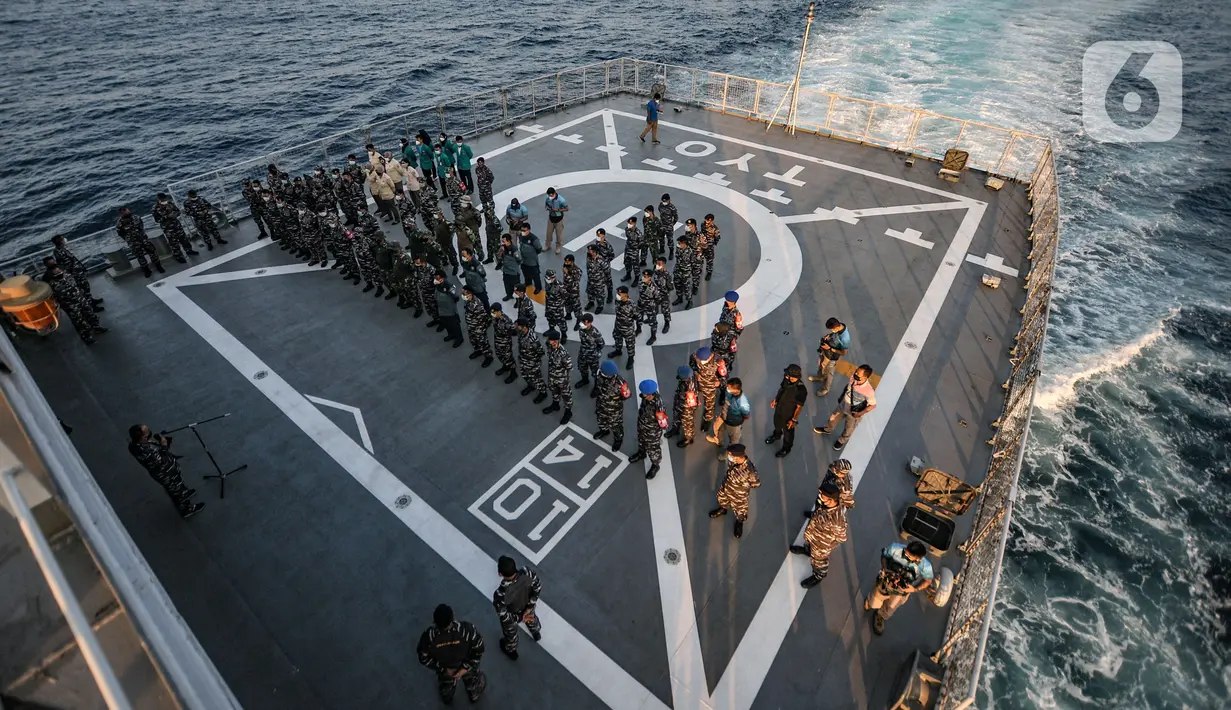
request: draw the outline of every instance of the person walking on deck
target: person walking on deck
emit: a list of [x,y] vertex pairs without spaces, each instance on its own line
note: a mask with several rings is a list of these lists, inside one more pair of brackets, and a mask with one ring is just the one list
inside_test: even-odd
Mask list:
[[518,660],[519,622],[524,623],[532,638],[537,642],[541,639],[541,624],[535,612],[535,607],[541,595],[542,588],[540,580],[536,573],[525,567],[518,568],[513,557],[501,556],[497,562],[497,570],[502,580],[493,595],[492,603],[497,612],[503,638],[499,643],[500,650],[513,660]]
[[791,553],[811,556],[812,574],[801,581],[801,586],[808,589],[819,584],[827,574],[829,569],[829,557],[837,546],[848,539],[848,525],[845,506],[840,503],[840,490],[833,482],[825,480],[818,489],[817,506],[811,513],[804,531],[804,545],[790,545],[789,549]]
[[545,249],[552,249],[553,235],[555,236],[555,243],[554,254],[560,254],[564,241],[564,235],[565,214],[569,209],[568,203],[562,195],[558,194],[554,188],[548,188],[546,193],[545,206],[548,213],[548,220],[545,245]]
[[718,507],[708,513],[710,518],[718,518],[732,511],[736,514],[733,535],[736,539],[742,537],[744,523],[749,517],[750,498],[751,490],[761,485],[757,470],[748,458],[744,444],[734,443],[726,447],[724,456],[728,462],[725,478],[716,495]]
[[483,638],[471,623],[456,620],[452,608],[442,603],[434,611],[433,624],[422,633],[416,649],[419,661],[423,666],[436,673],[440,698],[447,705],[451,705],[456,692],[457,684],[461,682],[471,703],[478,702],[486,688],[486,678],[478,667],[485,650]]
[[650,132],[653,144],[659,144],[658,135],[658,126],[661,95],[656,93],[653,97],[646,105],[646,126],[639,137],[642,142],[645,142],[645,135]]
[[874,369],[869,365],[863,364],[856,369],[840,397],[838,405],[831,414],[826,424],[821,427],[814,427],[813,431],[817,434],[831,434],[839,420],[843,421],[843,431],[833,445],[834,450],[841,450],[849,440],[858,426],[861,419],[877,407],[875,391],[870,381]]

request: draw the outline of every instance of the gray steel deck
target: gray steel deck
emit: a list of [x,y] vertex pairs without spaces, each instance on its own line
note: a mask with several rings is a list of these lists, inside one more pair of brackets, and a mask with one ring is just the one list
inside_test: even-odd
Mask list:
[[[940,643],[947,612],[915,599],[873,637],[861,605],[879,569],[878,549],[893,540],[915,480],[904,468],[913,454],[956,476],[977,480],[987,469],[989,425],[1003,405],[1000,386],[1017,326],[1021,279],[1003,274],[999,291],[980,286],[980,275],[995,271],[964,261],[965,255],[1002,257],[1006,266],[1026,272],[1027,205],[1024,189],[985,190],[977,173],[952,186],[937,179],[933,163],[905,167],[901,155],[833,140],[765,132],[764,125],[697,109],[663,114],[662,145],[640,144],[640,102],[625,98],[594,102],[538,119],[538,132],[484,136],[472,142],[477,156],[535,137],[491,158],[499,201],[577,171],[608,171],[603,110],[607,108],[625,154],[621,166],[654,174],[557,186],[569,200],[568,234],[578,238],[628,206],[654,204],[669,191],[684,218],[713,212],[723,232],[713,281],[703,285],[701,304],[742,286],[764,258],[790,274],[796,258],[799,284],[779,275],[741,293],[746,314],[768,303],[742,335],[736,372],[755,406],[744,428],[764,485],[753,496],[753,511],[743,539],[707,517],[721,473],[714,448],[700,439],[686,451],[666,442],[667,474],[646,483],[638,463],[620,469],[618,475],[536,567],[544,581],[544,602],[648,693],[647,707],[882,708],[899,666],[915,647],[930,652]],[[447,601],[488,638],[489,691],[512,708],[603,708],[593,677],[582,680],[560,662],[595,670],[583,653],[549,645],[554,630],[549,619],[543,649],[526,640],[520,661],[510,663],[495,647],[500,631],[488,599],[498,580],[492,564],[489,584],[472,572],[481,560],[456,547],[432,545],[433,519],[417,515],[427,506],[489,556],[524,556],[468,509],[539,446],[559,440],[557,422],[416,319],[323,270],[212,283],[175,279],[160,288],[177,289],[229,337],[205,339],[139,276],[114,283],[95,279],[95,294],[108,299],[103,323],[113,328],[91,349],[66,328],[45,339],[22,337],[17,345],[61,418],[74,426],[73,440],[160,579],[246,708],[436,707],[434,681],[413,652],[433,606]],[[828,414],[844,377],[827,400],[811,398],[794,453],[779,460],[762,440],[771,428],[769,402],[786,364],[814,365],[814,353],[823,321],[837,315],[852,327],[854,363],[867,362],[882,372],[895,363],[879,386],[901,391],[893,406],[870,418],[844,453],[861,472],[849,541],[837,551],[829,579],[802,598],[803,558],[791,561],[789,587],[772,586],[826,464],[840,455],[808,430]],[[186,524],[125,450],[125,431],[132,422],[171,428],[226,412],[234,415],[202,429],[224,468],[247,462],[250,469],[230,479],[224,501],[200,476],[212,471],[185,431],[176,442],[190,483],[208,504]],[[751,197],[778,216],[967,200],[965,207],[790,223],[799,257],[784,230],[758,241],[739,195],[777,188],[790,204]],[[669,403],[676,368],[706,337],[716,311],[677,317],[671,333],[652,349],[639,346],[638,375],[655,369]],[[255,229],[248,221],[226,236],[241,257],[195,272],[199,276],[297,263],[275,247],[250,248]],[[288,399],[272,391],[282,381],[295,392],[359,408],[370,434],[375,464],[368,465],[352,413],[328,407],[287,418]],[[662,521],[676,497],[687,569],[667,567],[659,543],[673,537]],[[589,461],[610,449],[591,445],[583,432],[596,428],[591,399],[576,398],[574,443]],[[383,493],[385,469],[418,497],[401,515]],[[671,585],[688,578],[696,617],[695,637],[679,625],[694,609],[671,601]],[[231,336],[273,375],[257,382],[241,367]],[[550,507],[551,485],[542,485],[547,510],[505,525],[525,545],[527,533]],[[349,438],[341,442],[327,426],[303,426],[322,413]],[[885,234],[916,229],[932,249]],[[730,193],[692,176],[722,173]],[[971,213],[968,247],[950,250]],[[938,269],[955,274],[948,290],[935,291]],[[806,167],[794,176],[803,186],[763,177]],[[742,641],[749,641],[725,684],[721,679]],[[743,170],[714,164],[755,154]],[[541,198],[527,200],[542,235]],[[553,472],[568,481],[585,474],[567,465]],[[625,456],[635,448],[630,405]],[[910,323],[934,321],[917,341]],[[560,256],[543,254],[543,269],[560,266]],[[961,563],[952,552],[939,562],[956,570]],[[689,654],[690,638],[699,641],[700,659]],[[502,295],[498,274],[488,288]]]

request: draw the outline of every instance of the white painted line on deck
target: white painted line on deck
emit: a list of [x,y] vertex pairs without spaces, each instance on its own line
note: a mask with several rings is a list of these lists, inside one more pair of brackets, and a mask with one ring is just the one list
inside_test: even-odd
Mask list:
[[669,171],[676,171],[678,167],[673,164],[673,160],[669,158],[662,158],[658,159],[643,159],[641,163],[654,167]]
[[622,228],[629,217],[637,216],[642,213],[643,208],[628,206],[581,235],[571,240],[564,245],[567,250],[575,252],[583,249],[597,239],[596,233],[598,229],[605,229],[609,240],[614,237],[624,238],[624,232]]
[[[852,484],[857,488],[902,394],[924,345],[955,280],[965,254],[983,217],[987,205],[977,204],[970,207],[925,293],[882,376],[877,392],[878,407],[862,422],[841,453],[852,465]],[[767,593],[717,685],[713,694],[715,710],[747,710],[752,704],[780,649],[806,594],[798,583],[810,570],[808,558],[787,554]],[[802,525],[794,541],[802,540]]]
[[759,197],[783,204],[788,204],[793,200],[784,196],[784,192],[776,187],[768,190],[755,189],[750,191],[751,195]]
[[363,447],[370,453],[374,453],[372,442],[361,411],[358,407],[352,406],[317,397],[310,395],[303,395],[310,401],[316,404],[348,412],[354,417],[360,436]]
[[765,172],[762,176],[768,179],[779,181],[798,187],[806,185],[805,181],[795,179],[797,175],[805,169],[805,166],[800,165],[796,165],[782,174],[778,174],[770,172]]
[[207,261],[197,264],[159,280],[167,286],[177,285],[202,272],[210,270],[277,242],[267,239],[261,239]]
[[600,116],[604,113],[600,110],[579,117],[545,130],[537,124],[535,125],[539,130],[532,135],[486,152],[482,156],[486,161],[498,156],[539,140],[545,139],[558,133]]
[[927,249],[932,249],[935,243],[921,238],[921,231],[909,228],[904,230],[887,229],[885,233],[886,235],[907,243]]
[[568,135],[556,135],[555,138],[561,141],[576,145],[582,144],[583,140],[581,134],[572,134]]
[[[654,549],[674,709],[708,708],[710,699],[702,654],[682,517],[669,446],[672,441],[663,439],[664,449],[660,470],[654,479],[646,481],[654,544]],[[658,382],[652,347],[649,355],[637,359],[634,366],[635,381],[631,385],[635,393],[638,382],[648,379]],[[678,550],[680,557],[678,563],[673,565],[666,562],[663,554],[670,549]],[[660,393],[666,405],[671,395],[660,382]],[[633,470],[643,474],[648,460]],[[635,395],[631,400],[639,407],[640,397]]]
[[[150,289],[334,460],[408,528],[487,599],[490,595],[496,562],[357,443],[250,350],[177,287],[166,285]],[[550,629],[539,644],[604,703],[619,710],[667,710],[667,706],[544,602],[536,608],[545,626]],[[398,500],[405,496],[409,502],[399,509]],[[264,378],[254,379],[261,370],[268,373]]]
[[984,257],[978,257],[973,254],[966,255],[966,261],[970,262],[1007,275],[1013,277],[1019,277],[1019,270],[1006,266],[1004,259],[997,255],[988,254]]
[[908,214],[965,209],[971,206],[970,202],[952,201],[944,202],[928,203],[867,208],[852,210],[836,206],[832,209],[817,208],[811,213],[792,215],[785,215],[781,217],[788,224],[835,220],[856,225],[860,219],[868,217],[901,214]]
[[732,183],[724,178],[727,176],[724,173],[714,172],[708,175],[701,173],[695,173],[693,177],[724,187],[728,186]]
[[310,272],[330,271],[318,265],[312,267],[305,263],[298,263],[277,266],[263,267],[243,270],[206,274],[178,279],[178,287],[219,283],[233,281]]
[[[742,172],[750,172],[749,165],[750,160],[757,156],[752,153],[744,153],[740,158],[722,161],[715,161],[716,165],[724,167],[735,166]],[[711,134],[717,137],[727,138],[716,134]]]
[[602,114],[606,144],[597,148],[607,153],[609,162],[608,169],[613,170],[622,170],[621,158],[628,154],[619,144],[613,116],[610,110],[604,110]]
[[[808,155],[732,137],[693,127],[660,120],[660,126],[698,135],[706,136],[746,147],[757,148],[780,155],[853,173],[881,181],[892,183],[942,196],[952,200],[962,201],[972,205],[976,204],[987,205],[982,201],[965,197],[945,190],[860,168]],[[622,111],[612,110],[615,114],[638,120],[644,120],[643,116]],[[733,164],[755,156],[748,154],[736,161],[717,162],[718,165]]]
[[517,129],[528,132],[537,134],[542,132],[545,128],[540,124],[526,125],[518,125]]

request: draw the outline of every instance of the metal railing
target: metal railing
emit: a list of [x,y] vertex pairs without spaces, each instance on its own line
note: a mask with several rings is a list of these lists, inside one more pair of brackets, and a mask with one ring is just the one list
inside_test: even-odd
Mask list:
[[[13,440],[4,440],[8,448],[27,452],[18,458],[26,471],[42,471],[38,478],[68,514],[77,531],[166,684],[184,710],[238,710],[240,705],[172,602],[169,596],[125,529],[67,435],[8,338],[0,337],[0,404],[7,405],[20,427]],[[56,589],[56,581],[48,579],[49,586]],[[3,469],[12,470],[12,465],[0,464]]]
[[1043,350],[1059,235],[1059,199],[1053,154],[1049,143],[1030,179],[1031,218],[1031,268],[1026,277],[1026,299],[1021,311],[1022,319],[1014,347],[1009,353],[1013,371],[1002,386],[1007,395],[1000,419],[993,423],[997,434],[988,442],[993,448],[992,459],[981,489],[972,536],[959,548],[965,559],[953,596],[944,641],[932,659],[945,665],[939,705],[940,710],[961,710],[975,703],[1017,491],[1017,484],[1027,440]]
[[50,542],[40,527],[18,481],[19,477],[32,477],[8,446],[0,441],[0,491],[8,502],[8,508],[17,520],[29,547],[68,625],[85,662],[93,677],[103,699],[110,710],[131,710],[132,706],[103,650],[91,623],[55,557]]

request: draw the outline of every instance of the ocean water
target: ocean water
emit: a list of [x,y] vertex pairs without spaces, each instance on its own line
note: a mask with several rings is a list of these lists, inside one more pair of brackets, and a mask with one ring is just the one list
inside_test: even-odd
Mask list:
[[[803,77],[808,85],[1056,136],[1064,220],[1044,372],[978,705],[991,708],[1221,708],[1231,706],[1231,263],[1225,231],[1231,218],[1231,4],[1223,0],[1042,0],[1026,4],[1008,0],[849,0],[821,2]],[[477,0],[427,3],[306,1],[255,5],[187,0],[173,5],[146,0],[10,0],[0,5],[0,168],[0,241],[7,252],[63,232],[71,236],[106,227],[122,202],[143,206],[171,180],[475,90],[568,66],[628,54],[780,81],[791,76],[805,3],[776,0],[509,2],[497,9]],[[1096,40],[1163,39],[1177,46],[1185,58],[1185,128],[1171,143],[1118,146],[1095,143],[1081,132],[1081,53]]]

